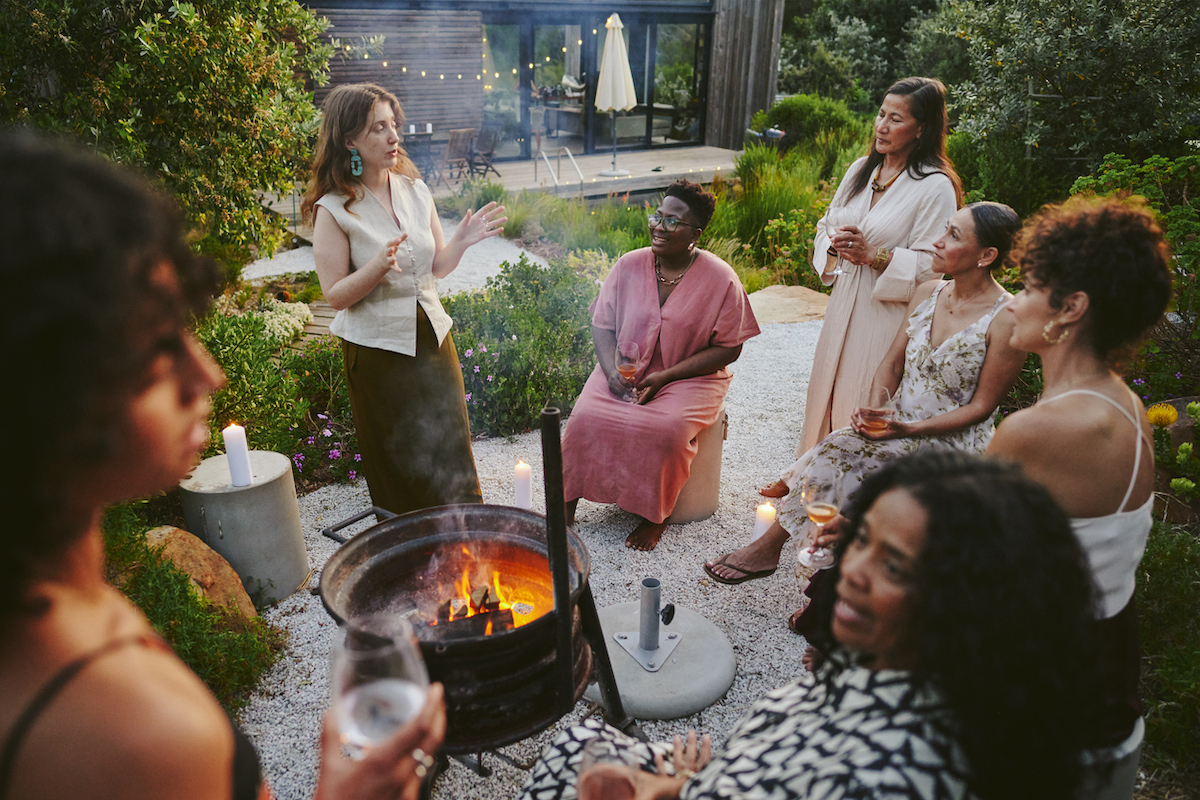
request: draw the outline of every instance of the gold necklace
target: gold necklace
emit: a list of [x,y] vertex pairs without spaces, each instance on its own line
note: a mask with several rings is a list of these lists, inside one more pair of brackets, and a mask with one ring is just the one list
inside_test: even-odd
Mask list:
[[886,191],[896,180],[904,170],[903,168],[896,172],[896,174],[884,184],[878,183],[882,173],[883,164],[881,163],[877,170],[876,176],[871,180],[871,188],[874,193],[881,193]]
[[698,251],[693,248],[692,255],[688,263],[683,269],[679,276],[673,279],[666,279],[663,274],[660,262],[658,256],[654,256],[654,266],[657,278],[660,283],[670,286],[674,286],[678,284],[692,265],[698,255]]

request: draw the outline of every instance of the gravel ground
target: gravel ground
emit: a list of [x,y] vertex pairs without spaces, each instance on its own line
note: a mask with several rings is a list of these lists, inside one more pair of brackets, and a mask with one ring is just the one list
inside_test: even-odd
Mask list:
[[[545,260],[520,248],[501,236],[495,236],[479,243],[467,250],[458,268],[445,278],[437,281],[439,295],[447,295],[483,286],[486,278],[499,274],[499,265],[505,261],[516,261],[520,254],[525,253],[531,260],[544,266]],[[282,252],[271,258],[260,259],[244,266],[241,279],[248,281],[282,274],[307,272],[316,270],[311,246],[304,246]],[[443,219],[442,224],[445,236],[449,240],[457,226],[457,221]]]
[[[781,570],[769,578],[733,587],[715,583],[702,571],[703,561],[748,542],[759,500],[756,488],[772,481],[794,456],[812,357],[821,321],[764,325],[762,335],[750,341],[732,368],[735,375],[726,403],[731,422],[723,456],[720,507],[709,520],[669,528],[658,547],[650,553],[635,552],[622,545],[637,518],[615,507],[580,502],[576,528],[592,555],[591,585],[599,608],[638,600],[638,587],[643,577],[659,577],[663,583],[663,601],[696,611],[714,622],[730,638],[738,657],[737,679],[722,701],[689,718],[642,723],[651,739],[664,739],[693,727],[721,742],[755,699],[798,675],[805,640],[787,631],[785,621],[800,600],[793,572],[795,550],[791,543],[784,548]],[[328,703],[328,659],[336,628],[315,596],[301,590],[263,614],[290,633],[287,652],[263,681],[239,721],[259,749],[266,777],[279,800],[309,800],[314,789],[320,721]],[[544,511],[539,432],[475,442],[474,451],[485,503],[511,504],[513,467],[519,457],[533,465],[533,510]],[[316,587],[322,565],[337,547],[318,531],[370,506],[364,480],[354,484],[327,486],[298,500]],[[484,757],[493,774],[481,779],[454,760],[435,786],[434,799],[514,797],[528,772],[493,757]],[[531,764],[561,726],[577,722],[592,709],[582,701],[575,711],[543,734],[501,749],[516,762]],[[481,284],[488,270],[481,246],[468,251],[478,257],[460,267],[462,288]]]

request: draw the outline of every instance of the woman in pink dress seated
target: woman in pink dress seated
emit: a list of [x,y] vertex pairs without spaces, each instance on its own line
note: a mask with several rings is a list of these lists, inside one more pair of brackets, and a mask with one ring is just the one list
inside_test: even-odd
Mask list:
[[[579,498],[616,505],[643,518],[626,540],[626,546],[641,550],[653,550],[662,535],[696,453],[698,432],[715,423],[732,376],[726,367],[739,357],[743,343],[760,332],[745,292],[734,270],[719,258],[695,246],[715,208],[715,197],[698,185],[682,179],[669,186],[656,212],[649,217],[652,246],[626,254],[614,265],[593,307],[593,339],[598,363],[570,415],[563,442],[564,484],[569,520],[572,524]],[[627,382],[616,370],[617,344],[636,343],[640,355],[633,378]]]

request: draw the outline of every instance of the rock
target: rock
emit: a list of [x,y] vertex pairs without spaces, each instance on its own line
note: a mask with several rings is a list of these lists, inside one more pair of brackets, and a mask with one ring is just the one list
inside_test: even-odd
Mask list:
[[257,613],[237,574],[224,558],[191,533],[173,526],[162,526],[147,532],[146,539],[149,546],[155,549],[162,548],[162,555],[188,576],[200,595],[216,605],[229,608],[249,619],[257,617]]
[[829,296],[804,287],[794,286],[772,285],[749,295],[752,308],[759,323],[790,323],[823,319]]

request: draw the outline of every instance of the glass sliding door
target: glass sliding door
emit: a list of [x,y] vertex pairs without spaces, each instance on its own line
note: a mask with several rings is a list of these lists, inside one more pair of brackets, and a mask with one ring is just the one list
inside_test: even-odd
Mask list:
[[534,141],[533,151],[535,156],[538,142],[547,153],[553,153],[564,145],[577,155],[584,151],[585,117],[584,99],[586,92],[585,77],[582,71],[582,31],[580,25],[534,25],[533,30],[533,49],[530,67],[532,73],[530,123]]
[[522,94],[520,76],[520,25],[484,24],[483,29],[482,55],[483,59],[484,95],[483,128],[496,130],[499,136],[495,156],[500,158],[527,155],[527,148],[524,147]]
[[652,144],[699,142],[702,136],[706,66],[705,62],[706,46],[704,39],[706,26],[699,24],[659,24],[656,31],[654,77],[654,117]]

